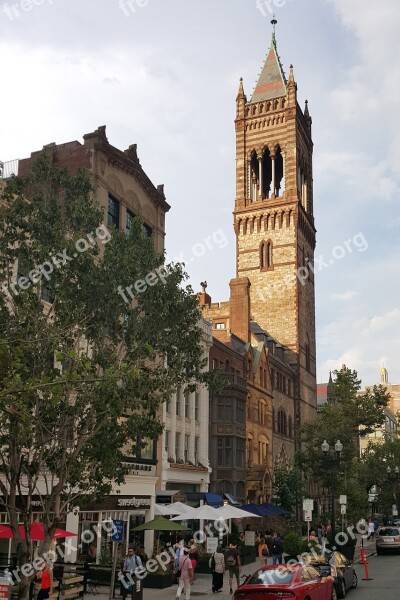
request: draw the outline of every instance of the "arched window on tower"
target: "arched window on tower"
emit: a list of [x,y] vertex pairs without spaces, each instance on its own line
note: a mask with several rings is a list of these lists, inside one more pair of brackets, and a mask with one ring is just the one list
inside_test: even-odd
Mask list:
[[276,197],[281,196],[284,190],[284,162],[281,149],[278,145],[276,150],[275,159],[275,188],[274,192]]
[[261,270],[268,270],[273,268],[273,248],[272,243],[269,239],[269,241],[263,241],[260,246],[260,266]]
[[249,189],[249,195],[251,202],[256,202],[258,197],[259,191],[259,162],[257,157],[257,153],[253,150],[251,157],[249,167],[249,183],[248,181]]
[[271,188],[272,180],[272,162],[269,149],[267,147],[263,152],[261,165],[262,163],[262,198],[265,199],[270,197],[272,192]]

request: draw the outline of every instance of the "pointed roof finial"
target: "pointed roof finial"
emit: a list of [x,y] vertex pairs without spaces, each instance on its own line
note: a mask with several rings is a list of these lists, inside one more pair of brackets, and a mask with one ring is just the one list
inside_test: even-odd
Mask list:
[[276,41],[275,33],[276,29],[277,20],[274,13],[272,18],[271,23],[273,26],[273,28],[272,39],[275,44]]
[[304,116],[309,117],[309,111],[308,104],[308,100],[305,100],[305,107]]

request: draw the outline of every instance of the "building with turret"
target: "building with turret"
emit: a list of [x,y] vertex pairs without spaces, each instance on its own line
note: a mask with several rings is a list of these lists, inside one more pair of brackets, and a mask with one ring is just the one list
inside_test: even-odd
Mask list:
[[313,264],[316,233],[313,212],[313,197],[311,120],[307,102],[304,110],[298,105],[296,84],[292,65],[287,79],[278,52],[273,19],[274,28],[270,47],[254,92],[248,101],[241,78],[236,101],[236,195],[233,215],[236,240],[236,278],[230,282],[231,296],[228,302],[214,303],[200,295],[204,317],[213,320],[213,335],[228,345],[241,348],[246,361],[247,396],[246,421],[247,451],[246,460],[247,500],[262,501],[271,497],[274,464],[290,464],[296,450],[300,448],[299,434],[302,423],[315,418],[317,409],[316,376],[315,294]]

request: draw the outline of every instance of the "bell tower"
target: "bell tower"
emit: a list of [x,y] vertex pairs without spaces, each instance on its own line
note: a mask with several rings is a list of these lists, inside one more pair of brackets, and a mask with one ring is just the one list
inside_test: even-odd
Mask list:
[[314,254],[316,233],[313,214],[313,192],[311,119],[307,101],[303,112],[297,101],[297,88],[291,64],[288,80],[285,75],[277,49],[274,17],[271,45],[251,99],[247,100],[241,78],[236,101],[236,195],[234,215],[234,224],[237,245],[236,262],[237,277],[246,277],[250,280],[252,320],[256,322],[280,343],[288,348],[285,359],[295,367],[297,373],[295,396],[295,419],[297,432],[302,422],[313,419],[316,413],[316,368]]

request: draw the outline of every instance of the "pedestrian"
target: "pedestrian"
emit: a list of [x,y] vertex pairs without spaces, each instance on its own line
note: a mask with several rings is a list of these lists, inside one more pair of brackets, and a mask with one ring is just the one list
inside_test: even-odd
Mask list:
[[241,565],[239,552],[237,549],[237,545],[232,543],[229,547],[226,553],[226,564],[229,570],[229,577],[230,593],[233,594],[232,584],[233,586],[233,578],[236,577],[237,587],[241,586],[240,585],[240,579]]
[[191,561],[192,565],[193,573],[193,582],[195,579],[195,570],[197,563],[197,547],[195,542],[194,539],[191,539],[188,544],[189,550],[189,557]]
[[185,590],[185,599],[190,600],[190,596],[191,584],[193,580],[193,570],[191,561],[189,557],[189,548],[184,547],[182,554],[179,559],[178,572],[177,571],[178,581],[178,586],[176,594],[176,600],[180,599],[183,589]]
[[[174,571],[176,575],[179,569],[179,561],[183,553],[184,546],[184,542],[183,538],[179,538],[177,542],[174,546],[175,559],[174,560]],[[178,583],[179,585],[179,578],[177,575]]]
[[127,556],[125,558],[122,563],[121,568],[123,576],[121,579],[121,595],[125,600],[128,594],[134,596],[133,587],[134,580],[132,575],[134,574],[136,568],[142,567],[142,562],[140,558],[136,553],[136,549],[133,547],[129,547]]
[[317,535],[318,543],[321,547],[322,546],[323,536],[323,524],[321,522],[318,524],[317,531]]
[[272,555],[272,564],[281,564],[282,562],[283,546],[283,540],[281,537],[279,532],[274,532],[273,536]]
[[260,562],[260,566],[266,566],[268,563],[269,550],[264,537],[260,537],[260,542],[258,546],[258,557]]
[[41,581],[41,586],[37,596],[37,600],[43,600],[48,599],[51,592],[52,587],[53,583],[53,573],[51,568],[47,561],[45,563],[42,570],[38,572],[37,577]]
[[371,518],[368,521],[368,535],[367,539],[374,539],[375,535],[375,525]]
[[146,564],[148,560],[148,557],[145,551],[145,549],[143,545],[142,547],[140,547],[138,554],[137,554],[140,559],[142,563],[142,565]]
[[314,530],[313,529],[310,533],[309,538],[309,542],[315,543],[319,542],[318,541],[316,534]]
[[225,570],[225,560],[224,556],[222,552],[222,547],[223,546],[219,545],[210,560],[210,565],[212,572],[212,589],[213,593],[222,592],[223,584],[223,577]]

